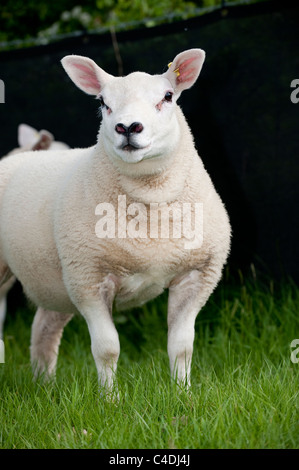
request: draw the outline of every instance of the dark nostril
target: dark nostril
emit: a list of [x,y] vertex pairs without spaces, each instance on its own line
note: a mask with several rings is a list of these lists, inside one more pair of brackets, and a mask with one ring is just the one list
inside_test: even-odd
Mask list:
[[123,125],[122,123],[118,123],[115,127],[116,132],[120,134],[126,134],[128,133],[128,129],[127,126]]
[[116,124],[115,128],[116,132],[120,134],[124,134],[128,136],[131,134],[136,133],[141,133],[143,130],[143,126],[142,124],[138,122],[134,122],[128,127],[121,123]]
[[138,122],[135,122],[131,124],[128,130],[130,134],[131,133],[139,133],[143,131],[143,126],[142,124]]

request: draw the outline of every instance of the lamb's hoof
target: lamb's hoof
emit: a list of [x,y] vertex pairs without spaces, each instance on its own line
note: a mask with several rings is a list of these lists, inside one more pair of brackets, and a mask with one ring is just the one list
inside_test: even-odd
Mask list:
[[119,393],[117,387],[113,387],[113,389],[107,389],[106,387],[100,386],[99,391],[99,392],[101,399],[105,400],[106,402],[114,404],[117,407],[120,400],[120,398]]
[[44,365],[43,365],[37,363],[33,363],[32,366],[33,376],[33,380],[36,382],[47,383],[51,383],[55,381],[56,376],[55,371],[49,371],[49,369]]

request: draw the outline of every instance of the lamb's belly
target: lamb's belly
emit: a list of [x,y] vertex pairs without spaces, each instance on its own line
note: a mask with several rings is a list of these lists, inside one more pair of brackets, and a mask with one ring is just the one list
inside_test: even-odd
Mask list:
[[38,269],[34,272],[28,272],[26,277],[24,278],[20,276],[18,278],[21,282],[26,295],[34,304],[47,310],[57,311],[63,313],[76,313],[77,310],[71,301],[68,294],[62,279],[61,271],[52,269],[45,264],[44,272]]
[[162,271],[153,270],[142,273],[136,273],[122,279],[120,287],[115,299],[116,306],[117,310],[122,310],[142,305],[148,301],[160,295],[168,286],[174,275],[166,274]]

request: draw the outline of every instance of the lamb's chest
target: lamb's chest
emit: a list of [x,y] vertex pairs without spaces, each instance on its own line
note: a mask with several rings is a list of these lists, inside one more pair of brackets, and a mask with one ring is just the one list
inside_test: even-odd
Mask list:
[[139,272],[126,276],[121,279],[120,287],[115,300],[117,309],[123,309],[141,305],[159,295],[168,287],[171,280],[174,276],[174,274],[168,272],[160,266],[155,266],[143,272]]

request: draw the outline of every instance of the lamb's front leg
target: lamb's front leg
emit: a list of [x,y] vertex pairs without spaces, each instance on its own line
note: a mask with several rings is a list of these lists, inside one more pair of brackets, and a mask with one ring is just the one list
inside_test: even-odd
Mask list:
[[100,385],[108,396],[113,398],[113,393],[117,390],[114,387],[114,378],[117,367],[117,363],[120,351],[120,346],[118,334],[112,319],[112,305],[116,290],[116,284],[112,277],[108,275],[100,285],[98,291],[98,295],[84,300],[80,306],[80,310],[87,323],[91,339],[91,348],[97,369],[99,381]]
[[214,286],[210,284],[206,285],[203,281],[203,275],[199,271],[194,270],[173,282],[169,289],[168,308],[168,352],[172,377],[180,387],[190,387],[190,374],[193,348],[195,319],[199,311],[205,303],[212,291]]

